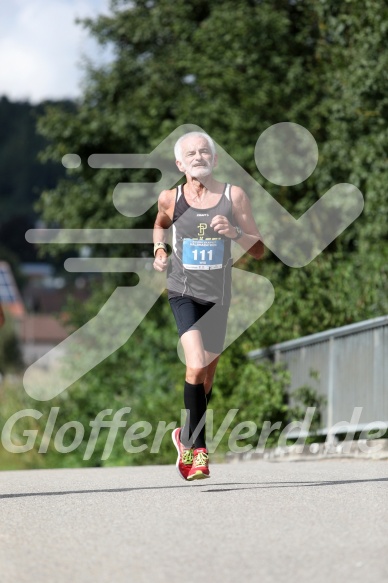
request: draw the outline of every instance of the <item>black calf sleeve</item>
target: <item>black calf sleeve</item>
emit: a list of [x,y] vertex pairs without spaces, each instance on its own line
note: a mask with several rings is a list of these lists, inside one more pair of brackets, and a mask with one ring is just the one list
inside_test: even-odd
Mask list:
[[[206,448],[205,437],[205,419],[207,403],[203,382],[195,385],[185,381],[184,390],[184,403],[188,414],[185,425],[182,429],[180,439],[185,447]],[[195,432],[196,434],[193,446],[191,443],[192,437]]]

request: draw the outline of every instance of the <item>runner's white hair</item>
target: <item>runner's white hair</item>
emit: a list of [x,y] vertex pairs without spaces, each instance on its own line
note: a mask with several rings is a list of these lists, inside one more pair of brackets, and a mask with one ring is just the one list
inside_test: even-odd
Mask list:
[[203,132],[195,131],[182,135],[177,141],[174,147],[174,151],[175,159],[182,162],[182,142],[186,139],[192,137],[201,137],[206,139],[209,145],[213,159],[217,151],[216,150],[215,143],[209,135]]

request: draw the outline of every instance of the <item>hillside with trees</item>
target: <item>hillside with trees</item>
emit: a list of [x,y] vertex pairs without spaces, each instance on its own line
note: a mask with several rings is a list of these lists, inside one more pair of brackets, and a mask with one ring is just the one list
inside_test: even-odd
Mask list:
[[[9,259],[10,253],[19,261],[36,261],[36,251],[34,247],[25,241],[24,234],[28,228],[32,228],[38,218],[38,214],[34,209],[34,205],[39,198],[41,191],[46,188],[54,188],[57,184],[59,178],[65,174],[60,161],[47,161],[43,163],[39,159],[39,153],[47,146],[47,142],[37,131],[37,120],[43,113],[48,102],[33,105],[28,102],[13,102],[3,95],[0,99],[0,245],[2,258]],[[68,110],[74,110],[73,102],[61,102],[61,107]]]

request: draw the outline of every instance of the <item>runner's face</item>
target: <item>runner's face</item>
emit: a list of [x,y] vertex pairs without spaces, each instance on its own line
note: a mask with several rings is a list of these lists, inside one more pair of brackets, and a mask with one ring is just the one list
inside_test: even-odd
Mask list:
[[198,137],[193,137],[183,141],[181,146],[182,154],[181,170],[195,178],[199,179],[210,175],[214,166],[214,159],[209,145],[206,138]]

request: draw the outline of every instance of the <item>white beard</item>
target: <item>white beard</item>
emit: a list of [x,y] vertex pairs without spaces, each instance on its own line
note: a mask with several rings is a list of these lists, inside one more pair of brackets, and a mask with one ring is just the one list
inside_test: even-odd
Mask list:
[[210,175],[212,171],[212,168],[208,167],[196,167],[189,171],[189,172],[192,177],[197,179],[204,178]]
[[213,165],[212,163],[205,166],[195,166],[191,168],[188,168],[185,164],[184,167],[185,173],[187,173],[194,178],[199,179],[204,178],[211,175],[213,169]]

